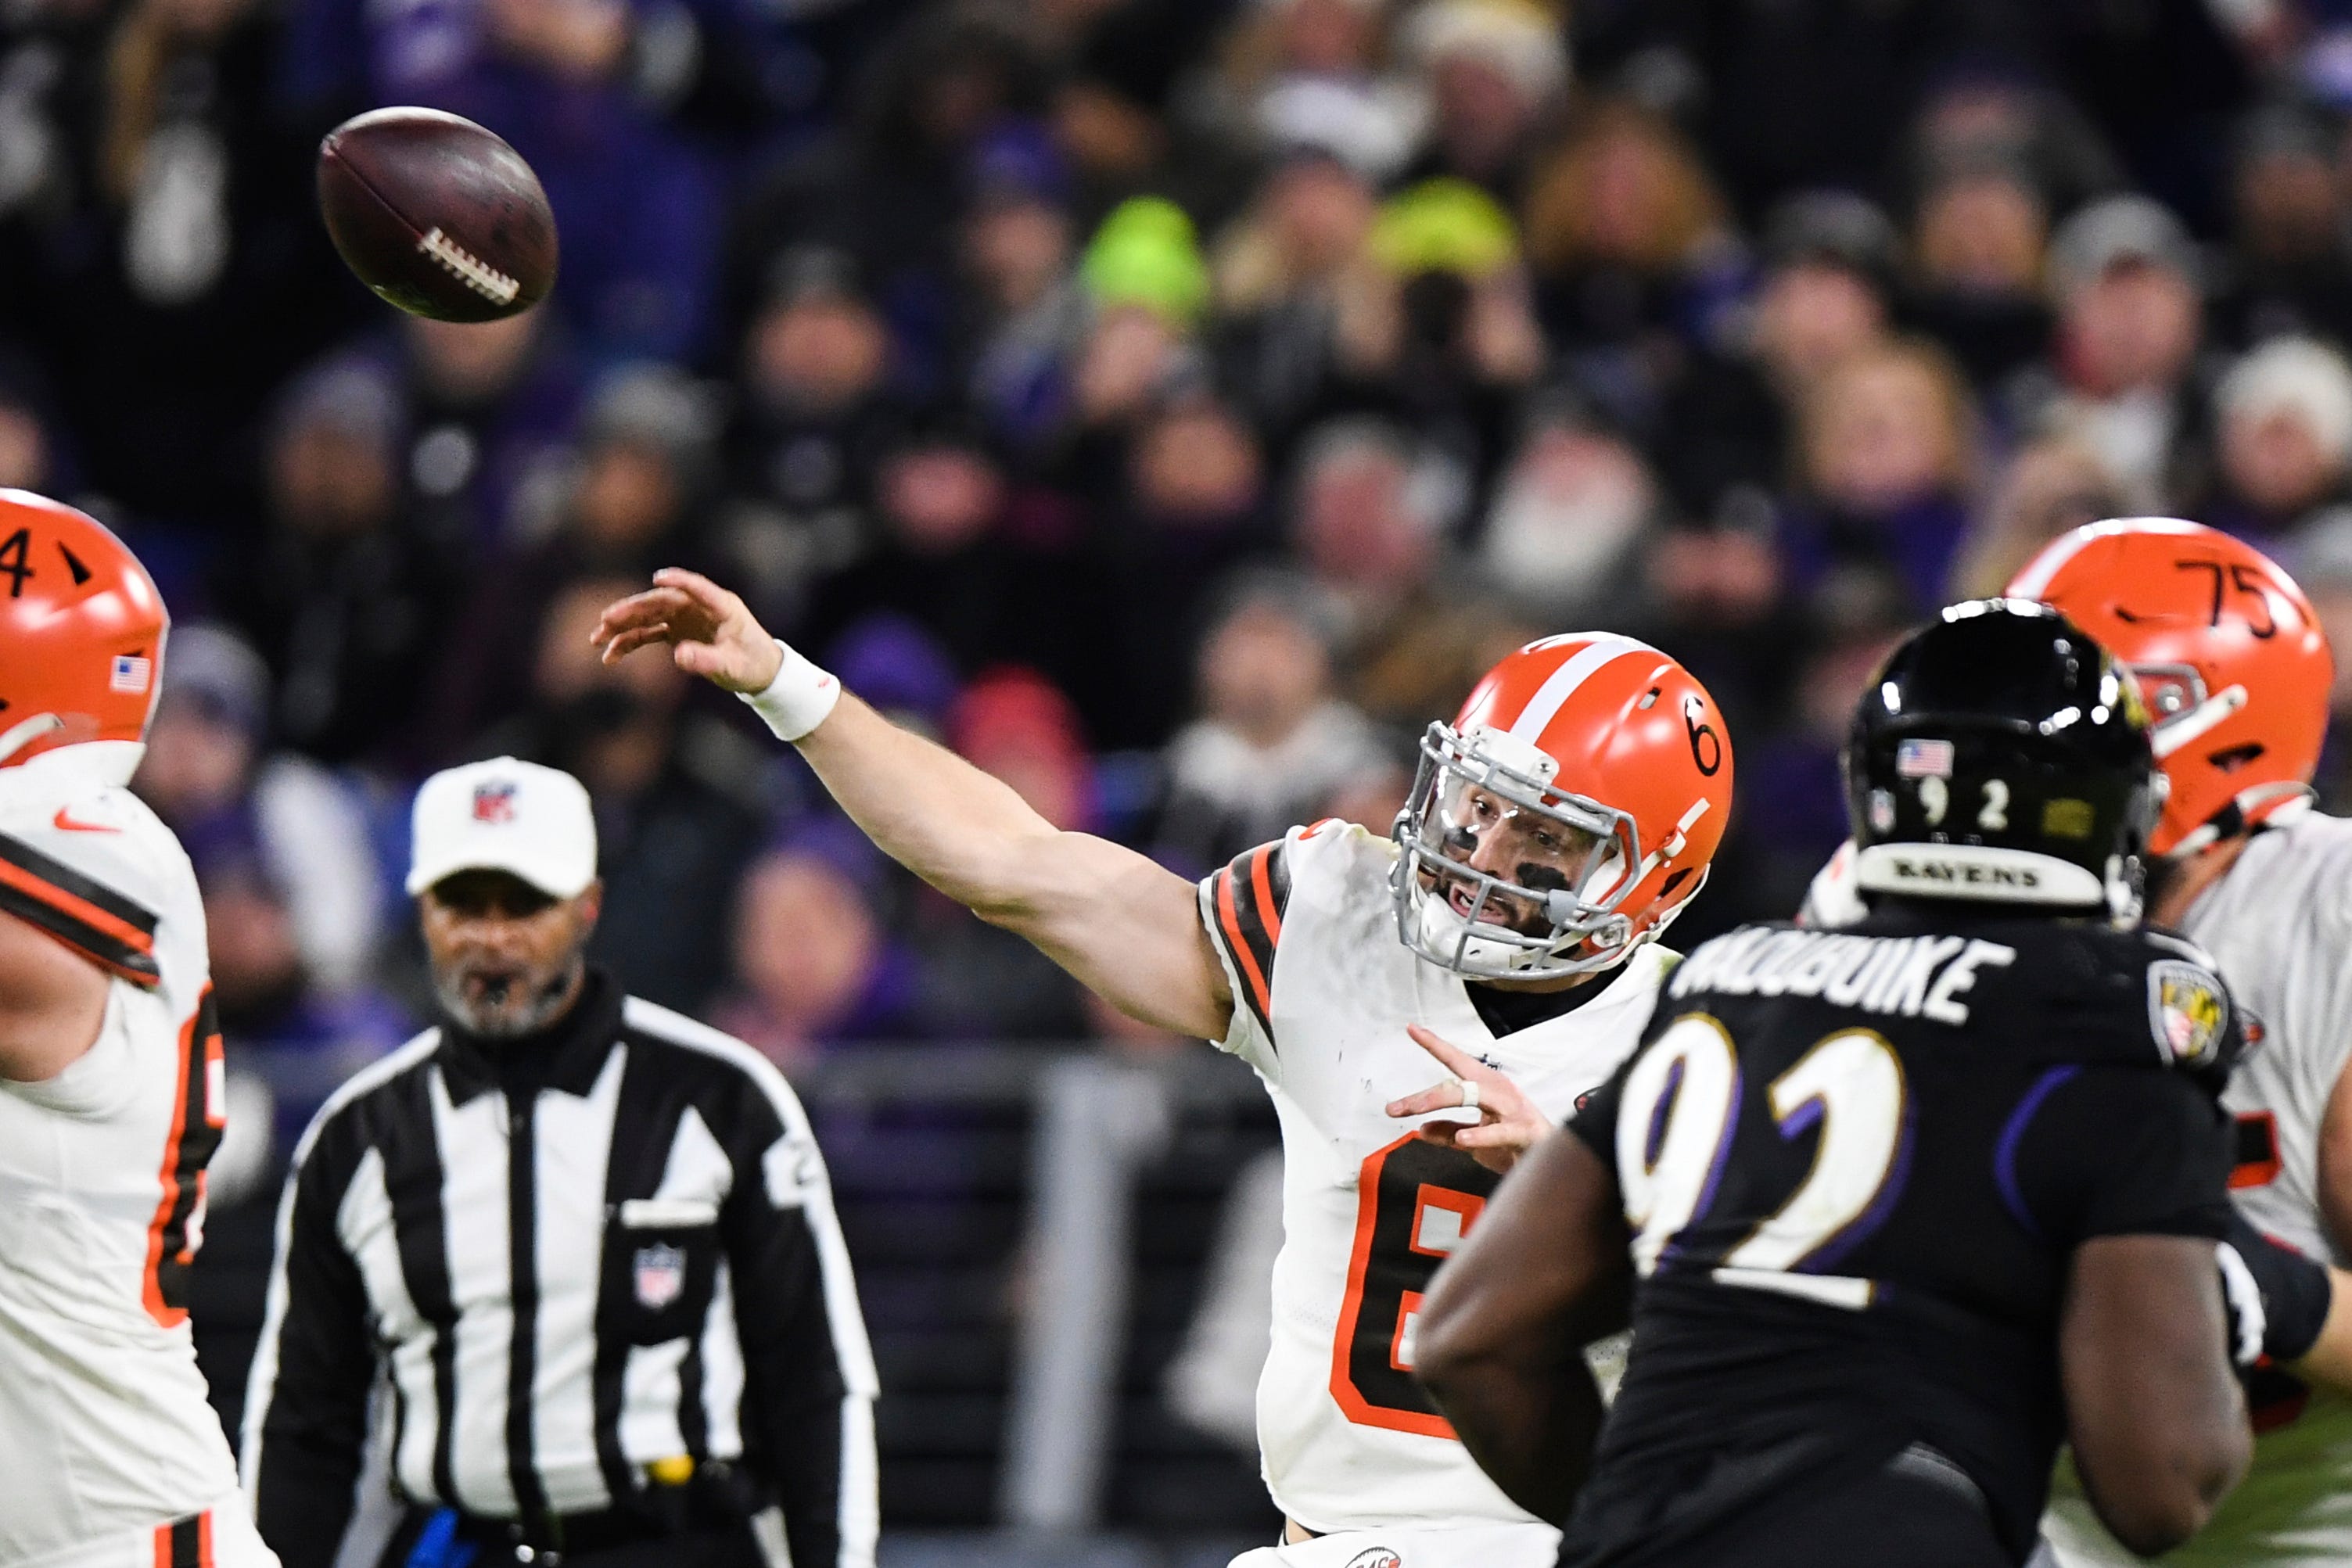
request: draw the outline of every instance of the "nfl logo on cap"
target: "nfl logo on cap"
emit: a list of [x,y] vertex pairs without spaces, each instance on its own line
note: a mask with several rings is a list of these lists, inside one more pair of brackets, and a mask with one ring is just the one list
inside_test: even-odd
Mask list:
[[112,658],[110,677],[110,689],[114,692],[135,695],[144,693],[149,687],[152,667],[151,660],[141,655],[119,654]]
[[510,757],[498,757],[433,774],[418,790],[411,813],[411,864],[404,886],[412,895],[420,894],[448,876],[466,871],[504,872],[555,899],[570,899],[583,893],[595,880],[596,834],[593,805],[583,785],[565,773]]

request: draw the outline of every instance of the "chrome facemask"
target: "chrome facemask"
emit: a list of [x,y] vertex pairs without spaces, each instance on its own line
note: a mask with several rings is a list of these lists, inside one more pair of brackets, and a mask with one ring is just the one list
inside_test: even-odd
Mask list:
[[[1485,726],[1465,735],[1440,722],[1424,733],[1414,785],[1392,833],[1400,852],[1391,883],[1400,937],[1411,951],[1453,972],[1480,979],[1546,979],[1591,973],[1619,963],[1633,947],[1662,932],[1672,913],[1636,936],[1632,915],[1619,907],[1660,860],[1679,850],[1682,834],[1645,856],[1635,821],[1628,812],[1553,786],[1557,764],[1540,747]],[[1488,831],[1524,817],[1560,835],[1564,850],[1560,888],[1536,888],[1473,868],[1453,852],[1475,853],[1479,831],[1467,823],[1473,802],[1484,799],[1497,813]],[[1547,930],[1534,935],[1486,916],[1511,908],[1540,911]],[[1467,906],[1459,908],[1452,895],[1458,888]],[[1701,801],[1682,830],[1706,809]]]

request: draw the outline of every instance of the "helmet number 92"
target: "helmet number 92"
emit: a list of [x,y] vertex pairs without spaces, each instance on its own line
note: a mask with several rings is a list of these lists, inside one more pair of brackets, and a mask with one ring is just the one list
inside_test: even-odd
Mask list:
[[[2001,779],[1994,779],[1984,781],[1982,803],[1975,820],[1977,827],[1987,831],[2003,831],[2009,827],[2008,809],[2011,800],[2011,788]],[[1941,777],[1928,776],[1918,780],[1918,795],[1926,825],[1931,829],[1941,826],[1951,808],[1950,788]]]

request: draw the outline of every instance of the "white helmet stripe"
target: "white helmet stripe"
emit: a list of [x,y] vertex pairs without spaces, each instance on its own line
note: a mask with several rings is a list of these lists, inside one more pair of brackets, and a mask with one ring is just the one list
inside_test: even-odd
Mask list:
[[1656,654],[1658,651],[1639,641],[1611,633],[1590,633],[1588,643],[1552,673],[1533,695],[1506,733],[1534,745],[1574,692],[1602,666],[1622,656],[1637,652]]
[[2126,533],[2164,534],[2188,534],[2200,531],[2195,524],[2178,518],[2145,517],[2107,519],[2083,527],[2046,549],[2008,589],[2008,597],[2042,600],[2057,572],[2092,541]]

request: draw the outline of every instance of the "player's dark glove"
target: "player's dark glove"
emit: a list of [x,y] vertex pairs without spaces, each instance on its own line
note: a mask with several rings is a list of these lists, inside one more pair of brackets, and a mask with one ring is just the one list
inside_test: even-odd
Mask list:
[[2232,1207],[2229,1235],[2218,1247],[2218,1260],[2230,1316],[2233,1361],[2242,1367],[2252,1365],[2263,1354],[2279,1362],[2297,1361],[2311,1350],[2324,1328],[2332,1300],[2332,1281],[2326,1267],[2257,1230]]

